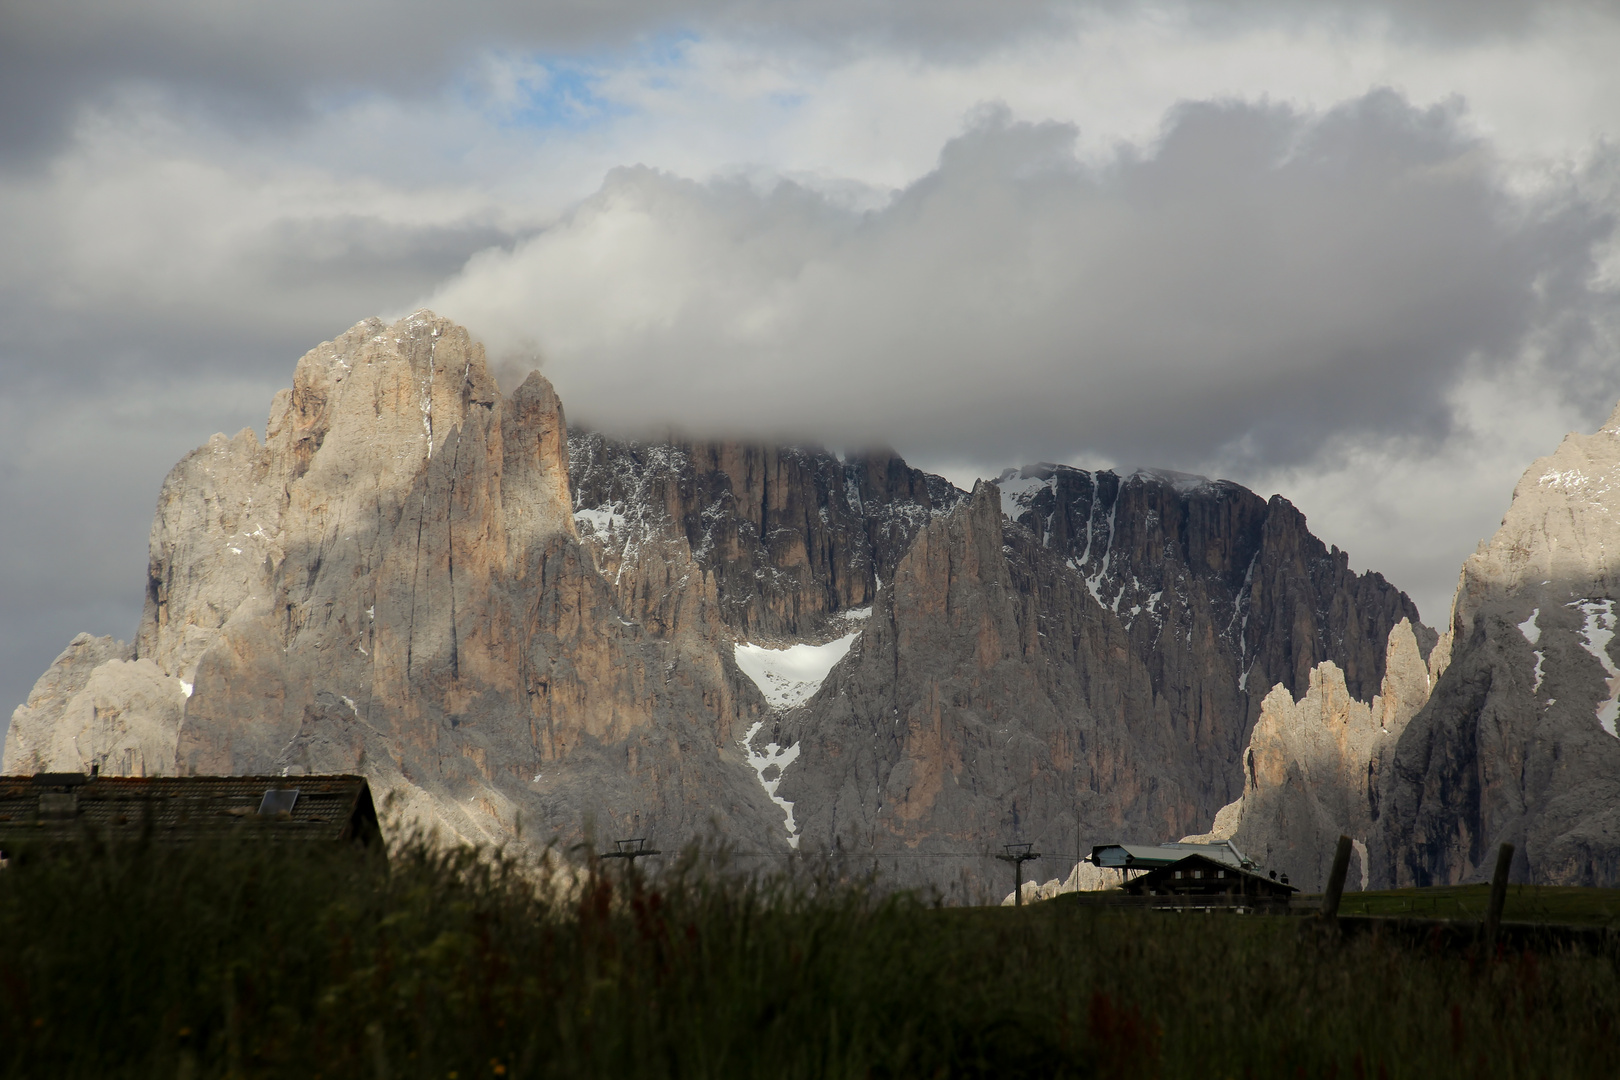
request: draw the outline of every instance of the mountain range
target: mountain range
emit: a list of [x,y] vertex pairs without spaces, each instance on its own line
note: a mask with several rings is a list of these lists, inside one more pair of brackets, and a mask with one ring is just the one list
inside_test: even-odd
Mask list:
[[152,529],[144,614],[131,642],[76,637],[13,715],[4,771],[87,770],[136,775],[361,771],[395,808],[465,840],[529,844],[647,836],[666,849],[706,836],[762,868],[829,855],[962,902],[1004,893],[1003,843],[1033,842],[1059,878],[1095,843],[1221,838],[1311,888],[1341,831],[1354,836],[1365,885],[1460,882],[1484,875],[1498,841],[1516,843],[1516,880],[1611,884],[1620,873],[1620,673],[1611,657],[1620,411],[1595,435],[1574,435],[1524,475],[1499,533],[1465,563],[1450,618],[1437,634],[1400,590],[1312,535],[1297,508],[1230,483],[1163,471],[1095,472],[1053,464],[1013,467],[965,492],[883,450],[853,456],[811,447],[684,439],[636,440],[568,427],[559,398],[538,373],[506,395],[469,332],[427,311],[389,325],[370,319],[307,353],[271,407],[265,435],[216,436],[177,465],[163,484]]

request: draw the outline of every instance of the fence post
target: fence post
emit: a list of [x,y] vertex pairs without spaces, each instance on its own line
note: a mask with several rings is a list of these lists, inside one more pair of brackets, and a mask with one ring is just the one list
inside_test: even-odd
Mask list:
[[1515,848],[1512,844],[1502,843],[1499,848],[1497,862],[1492,880],[1488,911],[1484,925],[1484,934],[1487,952],[1493,953],[1504,907],[1510,869]]
[[1336,922],[1352,849],[1352,839],[1346,835],[1340,835],[1321,911],[1322,918]]

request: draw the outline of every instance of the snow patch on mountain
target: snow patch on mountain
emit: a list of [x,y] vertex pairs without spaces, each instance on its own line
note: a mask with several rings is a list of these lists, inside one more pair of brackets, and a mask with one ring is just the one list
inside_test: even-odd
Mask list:
[[799,644],[777,649],[746,643],[736,644],[734,655],[737,665],[758,687],[772,708],[782,710],[798,707],[815,694],[834,665],[846,655],[860,630],[821,645]]
[[1168,484],[1180,494],[1186,494],[1214,486],[1214,482],[1208,478],[1200,475],[1183,473],[1172,470],[1146,467],[1134,469],[1128,474],[1125,479],[1154,479]]
[[573,515],[577,526],[583,531],[588,530],[603,536],[622,534],[626,525],[626,516],[615,506],[610,505],[597,508],[576,510]]
[[1586,617],[1581,633],[1585,649],[1598,660],[1606,672],[1607,699],[1598,706],[1595,714],[1604,731],[1612,736],[1620,737],[1616,719],[1620,716],[1620,670],[1609,656],[1608,645],[1615,635],[1616,621],[1612,599],[1576,601],[1568,606],[1577,607]]
[[[1539,607],[1536,607],[1525,620],[1517,624],[1517,627],[1528,642],[1533,646],[1538,645],[1541,635],[1541,630],[1538,625]],[[1542,650],[1536,648],[1533,653],[1536,662],[1534,670],[1535,680],[1534,692],[1539,692],[1544,678],[1544,654]]]
[[996,482],[1001,494],[1002,513],[1015,523],[1026,510],[1029,498],[1036,492],[1052,485],[1052,478],[1028,477],[1020,475],[1022,470],[1010,468],[1001,473]]
[[783,809],[789,845],[796,851],[799,845],[798,827],[794,818],[794,804],[776,794],[785,767],[796,761],[800,752],[800,747],[797,743],[785,749],[773,741],[757,752],[751,743],[765,723],[761,720],[754,723],[741,742],[749,763],[758,776],[760,784],[773,802]]

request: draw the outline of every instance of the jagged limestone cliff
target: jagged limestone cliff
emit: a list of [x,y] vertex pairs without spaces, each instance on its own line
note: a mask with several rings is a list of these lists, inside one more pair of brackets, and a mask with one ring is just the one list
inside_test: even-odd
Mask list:
[[[623,614],[574,530],[562,409],[548,383],[535,374],[509,397],[499,393],[479,345],[452,324],[421,311],[389,327],[372,319],[308,353],[272,408],[263,446],[250,431],[215,439],[180,463],[165,482],[153,528],[147,607],[132,650],[76,644],[14,720],[4,767],[198,773],[360,770],[457,835],[496,840],[512,837],[521,819],[533,835],[577,835],[588,820],[607,832],[701,833],[711,821],[752,845],[785,846],[766,823],[772,809],[736,743],[764,702],[716,649],[701,596],[687,626],[656,635]],[[86,715],[85,697],[138,678],[172,690],[146,718],[159,727],[178,719],[167,761],[148,736],[108,738]]]
[[1231,840],[1248,856],[1307,890],[1324,887],[1339,835],[1351,835],[1359,861],[1350,887],[1371,884],[1368,843],[1375,830],[1384,783],[1395,747],[1411,719],[1428,700],[1432,678],[1410,623],[1404,619],[1390,632],[1380,693],[1364,703],[1350,693],[1343,670],[1329,660],[1310,671],[1308,688],[1298,700],[1279,682],[1266,697],[1243,758],[1244,794],[1219,812],[1209,833],[1182,838],[1193,842]]
[[[1218,707],[1245,710],[1252,721],[1266,693],[1279,683],[1296,695],[1304,693],[1316,664],[1331,660],[1343,673],[1350,694],[1366,702],[1380,691],[1389,632],[1404,618],[1412,624],[1420,650],[1428,655],[1436,635],[1420,623],[1414,603],[1375,572],[1356,574],[1349,569],[1347,555],[1310,534],[1303,515],[1281,495],[1267,500],[1235,483],[1157,470],[1140,470],[1124,475],[1045,464],[1002,474],[1006,511],[1085,578],[1089,593],[1127,626],[1134,649],[1154,671],[1156,689],[1165,694],[1212,697]],[[1176,648],[1175,637],[1191,633],[1190,649]]]
[[52,769],[80,771],[93,764],[111,774],[141,776],[170,775],[175,769],[178,732],[189,687],[147,658],[136,659],[133,646],[110,638],[79,634],[34,686],[27,702],[15,711],[6,745],[4,772],[31,772]]
[[730,442],[639,443],[612,439],[595,432],[574,432],[569,441],[570,474],[578,526],[613,585],[623,608],[652,625],[674,627],[692,579],[702,578],[725,622],[751,641],[806,641],[838,632],[831,621],[838,613],[870,606],[881,581],[889,577],[920,528],[961,501],[962,493],[942,478],[914,469],[887,451],[845,460],[818,448],[761,446]]
[[[1249,734],[1241,679],[1228,663],[1241,653],[1241,613],[1252,603],[1273,623],[1263,584],[1283,577],[1291,559],[1277,554],[1318,543],[1302,530],[1279,543],[1280,528],[1263,529],[1234,577],[1252,591],[1231,603],[1240,617],[1215,609],[1206,577],[1233,572],[1207,558],[1190,570],[1160,532],[1137,559],[1122,554],[1112,581],[1046,531],[1008,523],[997,486],[982,483],[968,502],[923,529],[897,567],[892,584],[880,592],[868,627],[816,697],[783,718],[773,736],[804,749],[778,790],[794,804],[807,845],[891,854],[890,874],[960,890],[963,897],[996,874],[995,863],[959,857],[1017,839],[1039,842],[1061,869],[1098,842],[1171,839],[1201,826],[1242,787],[1239,754]],[[1151,621],[1109,600],[1136,569],[1155,575],[1157,608]],[[1155,478],[1161,508],[1175,500],[1237,500],[1227,491],[1192,492]],[[1308,611],[1333,611],[1343,598],[1313,593]],[[1399,612],[1411,604],[1391,589],[1383,610]],[[1258,629],[1251,657],[1277,644]],[[1417,638],[1403,619],[1408,650],[1417,657]],[[1170,538],[1187,536],[1168,512]],[[1343,565],[1323,549],[1330,571]]]
[[999,884],[1000,864],[984,857],[1008,840],[1036,840],[1053,847],[1054,861],[1117,829],[1173,834],[1203,814],[1201,799],[1219,770],[1217,746],[1228,736],[1213,713],[1197,720],[1173,714],[1168,699],[1154,695],[1149,671],[1130,651],[1124,626],[1088,594],[1084,580],[1026,531],[1006,529],[996,486],[981,482],[967,502],[922,530],[880,593],[866,628],[815,698],[782,718],[776,737],[802,749],[781,785],[810,848],[887,854],[884,870],[903,881],[932,883],[965,900]]
[[1399,627],[1392,635],[1381,697],[1364,706],[1347,690],[1344,674],[1331,664],[1319,665],[1298,701],[1279,684],[1266,699],[1245,756],[1245,796],[1218,814],[1211,838],[1232,838],[1242,849],[1314,888],[1325,878],[1327,854],[1340,831],[1355,838],[1366,882],[1373,887],[1440,884],[1482,880],[1491,872],[1499,843],[1514,843],[1513,880],[1548,884],[1613,885],[1620,877],[1620,667],[1611,656],[1620,552],[1620,413],[1620,408],[1596,434],[1575,433],[1525,472],[1497,534],[1464,563],[1450,623],[1425,667]]

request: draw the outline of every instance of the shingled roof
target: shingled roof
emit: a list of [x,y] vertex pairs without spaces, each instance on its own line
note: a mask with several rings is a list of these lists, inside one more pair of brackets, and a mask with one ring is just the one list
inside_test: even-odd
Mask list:
[[1099,867],[1112,869],[1149,870],[1170,866],[1190,855],[1201,855],[1239,869],[1253,870],[1256,864],[1240,851],[1229,840],[1212,844],[1181,842],[1162,843],[1157,845],[1111,844],[1094,846],[1089,861]]
[[380,844],[381,836],[368,782],[361,776],[95,777],[82,774],[49,773],[20,777],[0,777],[0,849],[10,851],[26,846],[75,842],[90,834],[109,839],[149,837],[160,844],[235,837],[251,837],[280,842],[356,843],[365,847]]

